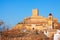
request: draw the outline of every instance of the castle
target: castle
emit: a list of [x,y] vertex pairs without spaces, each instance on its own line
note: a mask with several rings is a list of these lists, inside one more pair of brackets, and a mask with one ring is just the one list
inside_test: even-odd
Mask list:
[[39,17],[38,12],[39,14],[38,9],[33,9],[32,12],[32,16],[30,17],[25,18],[22,22],[18,23],[15,27],[12,28],[15,29],[19,29],[23,27],[27,29],[28,30],[42,30],[43,31],[45,29],[58,29],[60,25],[59,24],[58,20],[55,18],[52,17],[54,16],[50,13],[47,18],[43,17],[44,16],[40,16]]

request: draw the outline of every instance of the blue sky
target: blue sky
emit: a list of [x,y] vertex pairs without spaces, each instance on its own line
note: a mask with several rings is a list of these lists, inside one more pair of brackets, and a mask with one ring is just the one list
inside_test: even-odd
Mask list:
[[53,17],[56,17],[60,23],[60,0],[0,0],[0,20],[3,20],[6,24],[7,25],[11,26],[10,27],[10,28],[15,25],[19,22],[21,21],[26,17],[28,17],[32,15],[32,9],[38,8],[39,12],[39,15],[41,15],[45,17],[48,17],[48,14],[51,12],[53,15]]

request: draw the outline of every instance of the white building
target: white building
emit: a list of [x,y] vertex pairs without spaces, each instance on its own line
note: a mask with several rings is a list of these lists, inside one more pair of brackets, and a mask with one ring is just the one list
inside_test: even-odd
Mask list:
[[54,40],[60,40],[60,30],[57,30],[56,34],[54,34]]

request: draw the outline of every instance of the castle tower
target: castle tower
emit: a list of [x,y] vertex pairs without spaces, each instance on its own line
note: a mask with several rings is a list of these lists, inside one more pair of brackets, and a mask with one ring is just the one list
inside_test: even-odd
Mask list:
[[32,12],[32,16],[38,16],[38,9],[33,9]]

